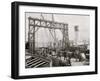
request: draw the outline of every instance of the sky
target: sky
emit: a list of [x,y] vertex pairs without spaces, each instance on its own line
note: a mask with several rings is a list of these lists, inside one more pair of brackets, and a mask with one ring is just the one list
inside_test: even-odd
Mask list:
[[[68,28],[69,40],[71,40],[75,41],[76,36],[78,41],[82,41],[84,40],[88,41],[90,37],[90,16],[88,15],[84,15],[80,14],[82,15],[74,14],[62,14],[56,13],[56,14],[54,13],[53,15],[54,21],[59,22],[65,23],[68,24]],[[28,21],[28,17],[37,18],[42,19],[42,16],[43,16],[45,20],[51,20],[52,22],[52,14],[50,13],[43,13],[42,11],[42,15],[41,17],[41,13],[35,12],[33,12],[29,13],[31,12],[27,12],[25,13],[26,21],[25,19],[26,24],[25,22],[26,30],[25,32],[26,36],[26,42],[28,39],[28,23],[29,25]],[[41,28],[36,32],[35,36],[36,40],[35,38],[36,42],[43,43],[48,43],[48,42],[53,40],[53,39],[48,29],[46,28]],[[61,31],[57,29],[58,30],[54,30],[56,31],[56,36],[58,40],[61,40],[62,39],[62,35]],[[79,32],[78,30],[77,35],[74,28],[77,24],[78,26],[78,28]]]

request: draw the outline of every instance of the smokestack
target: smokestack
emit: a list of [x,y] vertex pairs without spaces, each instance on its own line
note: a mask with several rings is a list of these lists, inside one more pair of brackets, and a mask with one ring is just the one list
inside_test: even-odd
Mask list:
[[74,28],[75,32],[75,46],[77,46],[78,40],[78,36],[79,26],[77,24]]

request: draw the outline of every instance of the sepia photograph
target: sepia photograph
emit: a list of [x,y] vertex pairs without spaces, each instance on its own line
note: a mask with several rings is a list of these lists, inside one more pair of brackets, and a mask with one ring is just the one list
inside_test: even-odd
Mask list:
[[88,66],[90,63],[90,42],[90,16],[85,14],[68,14],[52,13],[34,12],[25,12],[25,68],[37,68],[54,67],[65,67],[82,66]]
[[91,6],[72,5],[54,4],[42,3],[22,2],[13,2],[12,5],[12,49],[11,62],[12,68],[11,73],[11,77],[15,79],[35,78],[63,76],[81,75],[96,74],[97,74],[97,23],[97,7]]

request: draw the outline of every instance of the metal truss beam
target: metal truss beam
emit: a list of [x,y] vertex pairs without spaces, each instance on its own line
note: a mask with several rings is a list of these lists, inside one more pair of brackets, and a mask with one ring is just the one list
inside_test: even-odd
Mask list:
[[[69,25],[65,23],[63,23],[55,22],[47,20],[35,18],[29,17],[30,23],[29,25],[32,26],[45,28],[56,29],[63,29]],[[34,22],[36,23],[33,23]]]

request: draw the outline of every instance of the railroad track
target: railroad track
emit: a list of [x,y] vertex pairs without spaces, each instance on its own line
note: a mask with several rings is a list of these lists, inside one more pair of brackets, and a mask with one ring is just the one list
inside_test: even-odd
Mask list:
[[48,60],[41,57],[36,56],[32,56],[34,57],[31,57],[27,59],[26,60],[25,67],[27,68],[31,68],[44,67],[49,67],[50,65],[50,61],[48,61]]

